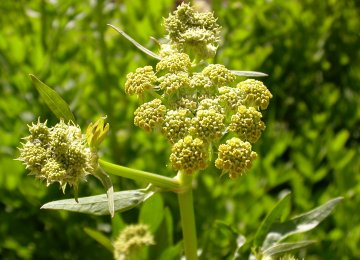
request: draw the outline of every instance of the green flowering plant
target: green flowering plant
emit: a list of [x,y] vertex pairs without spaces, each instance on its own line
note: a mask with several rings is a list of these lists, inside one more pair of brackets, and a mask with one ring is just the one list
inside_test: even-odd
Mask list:
[[[148,132],[153,131],[163,135],[168,141],[171,151],[169,159],[172,167],[178,173],[172,178],[111,163],[99,158],[97,150],[109,130],[109,124],[105,124],[105,117],[91,124],[83,134],[67,104],[57,93],[34,76],[30,75],[35,86],[46,103],[58,118],[60,122],[54,126],[50,127],[39,119],[37,123],[29,126],[30,135],[24,139],[18,160],[22,161],[31,174],[37,178],[45,180],[47,185],[58,182],[64,193],[67,185],[74,188],[75,200],[63,200],[46,203],[42,208],[47,209],[66,210],[97,215],[113,214],[133,208],[162,191],[175,192],[178,198],[183,236],[183,246],[186,259],[197,259],[199,252],[198,248],[193,205],[192,182],[196,172],[204,172],[211,164],[219,169],[219,176],[227,175],[232,179],[238,178],[251,169],[253,162],[257,157],[257,153],[253,150],[253,144],[259,140],[265,128],[261,111],[266,109],[269,105],[272,95],[263,82],[251,78],[267,75],[262,72],[229,70],[223,64],[209,64],[209,59],[215,56],[219,44],[221,28],[212,12],[200,13],[188,4],[183,3],[163,21],[167,34],[161,42],[159,55],[145,48],[120,29],[110,25],[143,52],[158,60],[156,67],[145,66],[127,74],[124,88],[126,95],[136,95],[139,99],[139,105],[134,112],[134,124]],[[237,243],[234,249],[234,259],[243,259],[242,250],[251,248],[251,259],[269,259],[309,245],[314,241],[305,241],[294,243],[282,243],[281,241],[290,235],[307,231],[315,227],[329,215],[341,198],[335,199],[320,207],[288,221],[279,222],[289,202],[289,195],[285,195],[263,222],[253,240],[247,240],[230,227],[226,226],[232,232]],[[116,259],[132,259],[136,254],[137,248],[154,244],[154,238],[146,225],[140,225],[125,227],[114,243],[89,229],[87,233],[113,252]],[[91,174],[99,179],[107,190],[106,194],[78,198],[78,184]],[[115,192],[109,174],[149,183],[148,188]],[[238,76],[246,76],[252,79],[238,80]]]

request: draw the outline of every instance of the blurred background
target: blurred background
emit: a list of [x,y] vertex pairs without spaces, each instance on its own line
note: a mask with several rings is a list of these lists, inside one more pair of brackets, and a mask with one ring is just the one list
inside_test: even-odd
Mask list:
[[[274,206],[283,192],[292,191],[292,205],[288,216],[293,216],[316,207],[334,197],[341,196],[346,198],[318,228],[305,234],[300,238],[315,239],[320,242],[301,253],[308,259],[360,259],[360,75],[360,2],[356,0],[339,1],[331,0],[262,0],[224,1],[215,0],[198,3],[201,9],[214,11],[223,30],[223,41],[212,63],[223,63],[228,69],[261,71],[270,75],[262,79],[274,96],[264,118],[267,128],[253,149],[260,155],[252,170],[246,175],[236,180],[229,180],[213,167],[198,174],[194,196],[199,245],[204,251],[204,259],[230,259],[233,237],[216,224],[218,220],[230,225],[247,237],[253,235],[263,218]],[[127,73],[141,66],[154,65],[155,60],[141,52],[106,24],[110,23],[122,29],[149,49],[158,51],[150,36],[160,39],[165,33],[161,21],[182,1],[166,0],[141,1],[91,0],[86,1],[54,0],[0,1],[0,259],[111,259],[113,255],[84,232],[85,226],[99,231],[110,238],[115,236],[114,227],[116,223],[135,223],[140,217],[140,207],[116,216],[116,220],[73,213],[40,210],[40,206],[48,201],[73,197],[70,188],[64,196],[56,184],[49,187],[29,176],[20,162],[15,160],[22,137],[28,135],[27,125],[39,117],[43,120],[48,119],[49,125],[56,123],[56,119],[39,97],[28,76],[30,72],[56,90],[70,105],[79,125],[85,129],[90,122],[106,114],[112,129],[100,152],[104,158],[123,165],[170,176],[176,174],[168,165],[169,148],[164,138],[157,134],[146,133],[133,125],[133,112],[138,104],[136,98],[126,96],[123,88]],[[160,247],[176,245],[182,238],[175,194],[163,193],[161,197],[167,216],[164,220],[168,226],[166,243],[151,247],[150,259],[159,259],[161,252]],[[87,183],[80,185],[80,197],[104,193],[102,185],[90,176]],[[144,187],[145,183],[138,183],[113,176],[116,191]],[[154,239],[160,239],[159,230]]]

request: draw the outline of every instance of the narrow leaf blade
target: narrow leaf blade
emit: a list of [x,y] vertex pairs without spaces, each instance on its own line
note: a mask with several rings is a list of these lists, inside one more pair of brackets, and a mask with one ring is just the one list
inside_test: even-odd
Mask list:
[[112,244],[109,238],[108,238],[100,232],[96,230],[86,227],[85,226],[84,230],[86,233],[88,235],[96,241],[103,246],[109,251],[112,253],[113,253],[113,249],[114,249]]
[[[42,209],[65,210],[74,212],[90,214],[97,215],[105,215],[109,214],[108,199],[106,194],[99,195],[79,198],[78,203],[73,199],[69,199],[54,201],[45,204],[40,208]],[[153,192],[140,189],[141,190],[132,190],[116,192],[114,194],[114,212],[122,212],[130,209],[135,207],[141,203],[149,197]]]
[[237,76],[254,77],[264,77],[268,76],[268,74],[260,72],[254,71],[245,71],[231,70],[232,73]]
[[301,249],[307,247],[316,243],[316,241],[300,241],[302,242],[286,243],[277,244],[268,248],[267,250],[263,251],[263,255],[266,256],[276,256],[291,252],[292,251]]
[[324,220],[334,209],[337,204],[343,200],[342,196],[329,201],[322,205],[312,210],[283,223],[275,223],[272,227],[265,240],[263,248],[266,248],[294,234],[302,233],[310,230],[314,228]]
[[282,215],[284,211],[289,204],[290,200],[290,193],[288,193],[282,198],[272,210],[265,218],[260,225],[256,233],[254,240],[254,246],[259,248],[262,244],[269,230],[270,230],[271,226],[274,222],[279,222]]
[[113,25],[109,24],[106,24],[111,27],[119,33],[125,38],[131,42],[133,44],[140,50],[146,54],[156,59],[161,60],[161,56],[160,56],[149,50],[140,44],[123,31],[122,30],[118,28]]
[[75,119],[67,103],[62,99],[58,93],[38,79],[37,77],[31,74],[29,74],[30,77],[41,97],[47,105],[52,112],[60,119],[65,119],[63,120],[75,122]]

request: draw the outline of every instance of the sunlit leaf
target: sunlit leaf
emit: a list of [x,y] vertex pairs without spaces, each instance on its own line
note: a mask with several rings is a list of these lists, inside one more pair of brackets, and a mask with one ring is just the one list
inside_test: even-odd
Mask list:
[[286,238],[291,235],[305,232],[310,230],[314,228],[328,216],[329,216],[339,202],[343,200],[342,196],[337,198],[333,199],[322,205],[312,210],[283,223],[275,223],[272,227],[265,240],[262,248],[266,249],[270,247],[274,244]]
[[254,77],[264,77],[268,76],[268,74],[260,72],[252,71],[245,71],[231,70],[232,73],[237,76]]
[[282,215],[284,211],[289,204],[290,200],[290,193],[288,193],[282,198],[272,210],[265,218],[260,225],[256,233],[254,241],[254,246],[259,248],[262,244],[269,230],[270,230],[271,226],[274,222],[279,222]]
[[109,251],[112,253],[113,253],[113,249],[114,249],[110,239],[104,235],[100,232],[96,230],[86,227],[85,226],[84,230],[87,234],[88,235],[96,241],[103,246]]
[[161,56],[160,56],[149,50],[140,44],[123,31],[120,29],[114,26],[115,25],[108,24],[108,26],[112,27],[114,29],[124,37],[132,43],[140,50],[146,54],[156,59],[161,60]]
[[299,242],[287,243],[276,244],[270,247],[266,250],[261,253],[265,256],[274,256],[283,254],[288,253],[295,250],[301,249],[307,247],[316,243],[316,241],[303,241]]
[[37,77],[31,74],[29,74],[30,77],[41,97],[47,105],[51,111],[55,114],[55,116],[66,121],[70,121],[75,122],[75,120],[74,116],[71,111],[68,104],[62,99],[58,93],[38,79]]
[[[78,203],[73,199],[69,199],[54,201],[45,204],[40,208],[42,209],[65,210],[75,212],[97,215],[105,215],[109,214],[108,199],[106,194],[99,195],[79,198]],[[114,194],[114,212],[123,212],[135,207],[141,203],[154,193],[153,192],[141,189],[139,190],[132,190],[116,192]]]

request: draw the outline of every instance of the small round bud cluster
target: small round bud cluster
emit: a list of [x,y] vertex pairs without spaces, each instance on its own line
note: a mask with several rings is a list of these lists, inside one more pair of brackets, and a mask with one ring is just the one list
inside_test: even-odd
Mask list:
[[188,55],[184,53],[172,53],[172,54],[165,56],[157,63],[156,67],[156,71],[163,71],[163,70],[167,71],[171,73],[175,73],[181,71],[186,71],[191,67],[191,63],[190,59]]
[[137,94],[138,95],[142,95],[145,91],[150,90],[154,88],[154,84],[157,79],[154,72],[152,67],[150,66],[146,66],[142,68],[137,68],[135,72],[132,72],[127,75],[127,80],[125,84],[125,93],[129,95]]
[[251,168],[253,160],[256,160],[257,154],[251,150],[252,148],[250,143],[241,141],[239,138],[234,137],[225,142],[227,144],[220,144],[218,151],[218,157],[215,162],[215,166],[225,172],[229,173],[230,178],[235,178],[242,175],[242,173]]
[[197,110],[196,116],[192,119],[191,124],[191,128],[190,126],[189,133],[193,136],[198,137],[203,140],[209,142],[217,140],[222,136],[225,129],[224,118],[224,114],[218,113],[212,109],[207,109],[205,110]]
[[183,171],[190,174],[196,171],[203,169],[207,167],[207,161],[208,157],[207,153],[207,147],[201,139],[197,138],[193,138],[192,136],[188,135],[184,139],[180,139],[177,143],[174,144],[172,148],[172,152],[170,156],[170,160],[174,169]]
[[29,128],[31,135],[25,138],[26,141],[20,149],[20,156],[18,159],[23,162],[27,169],[31,170],[30,174],[35,175],[36,178],[45,179],[48,185],[58,181],[64,192],[67,184],[76,188],[80,180],[84,180],[85,176],[94,172],[97,166],[97,154],[85,145],[85,139],[81,132],[80,128],[70,123],[68,125],[62,120],[53,127],[48,128],[45,123],[38,122],[37,124],[32,124]]
[[220,27],[216,22],[216,19],[211,12],[201,13],[196,12],[189,4],[182,3],[174,13],[169,15],[170,16],[163,21],[168,34],[168,38],[170,39],[170,43],[178,49],[178,51],[183,52],[193,51],[196,56],[200,59],[205,59],[215,56],[219,41]]
[[213,84],[219,87],[228,85],[234,81],[235,79],[235,75],[223,65],[219,64],[209,64],[202,72],[205,76],[209,77]]
[[[164,20],[169,41],[161,45],[160,56],[161,60],[156,64],[156,75],[149,66],[136,70],[135,74],[140,73],[139,77],[133,74],[129,74],[127,84],[133,86],[132,91],[125,91],[129,93],[138,93],[150,88],[158,93],[153,93],[157,98],[141,105],[135,111],[134,124],[148,131],[160,128],[162,133],[168,140],[172,147],[170,160],[174,169],[190,173],[206,167],[208,158],[214,158],[208,154],[219,148],[213,154],[218,156],[215,165],[224,172],[228,172],[232,178],[238,176],[247,169],[257,153],[252,152],[250,143],[255,143],[260,137],[265,125],[261,120],[262,116],[259,110],[267,107],[272,96],[262,82],[251,79],[235,84],[236,75],[222,64],[206,64],[203,59],[210,57],[209,53],[216,50],[220,27],[216,24],[216,20],[212,13],[197,13],[187,4],[181,4],[174,13]],[[226,140],[235,135],[235,139]]]
[[196,89],[201,92],[201,91],[205,90],[205,91],[210,89],[210,88],[214,87],[210,78],[206,76],[202,73],[194,73],[190,81],[190,87]]
[[169,110],[166,115],[165,118],[162,130],[163,133],[171,143],[174,143],[183,138],[187,135],[191,124],[191,116],[190,118],[191,113],[189,110],[185,109],[180,109],[176,110]]
[[265,124],[261,121],[262,115],[260,112],[251,107],[248,108],[243,105],[239,106],[236,114],[232,115],[231,122],[229,126],[229,130],[234,132],[238,134],[238,137],[245,141],[249,141],[251,143],[255,143],[260,137],[262,132],[265,128]]
[[218,89],[219,93],[219,99],[221,104],[227,108],[232,111],[236,111],[236,110],[241,103],[241,99],[239,91],[237,88],[227,87],[229,86],[223,86],[225,87],[221,87]]
[[162,91],[163,90],[165,95],[171,95],[189,86],[190,82],[190,80],[187,73],[185,72],[179,72],[177,73],[169,73],[159,78],[158,81],[160,82],[159,87]]
[[171,103],[171,108],[176,110],[179,109],[184,109],[188,110],[193,114],[194,114],[197,108],[198,104],[194,98],[185,96],[183,96],[177,100],[172,104]]
[[132,259],[136,259],[137,255],[141,249],[147,246],[153,245],[155,244],[153,235],[150,233],[148,225],[140,224],[130,225],[124,228],[120,233],[118,237],[114,243],[114,256],[115,260]]
[[166,113],[166,108],[163,104],[162,106],[162,101],[159,99],[155,99],[151,101],[146,103],[145,103],[138,107],[134,113],[135,117],[134,118],[134,124],[147,131],[151,131],[152,130],[156,127],[161,125],[164,120],[164,117]]
[[198,110],[213,110],[218,113],[224,114],[224,108],[220,105],[219,100],[218,98],[210,99],[212,98],[205,98],[200,101],[198,106]]
[[237,87],[240,91],[244,105],[262,109],[263,110],[267,108],[270,100],[272,98],[272,94],[270,92],[262,82],[257,80],[252,79],[248,79],[248,80],[243,81],[238,84]]

